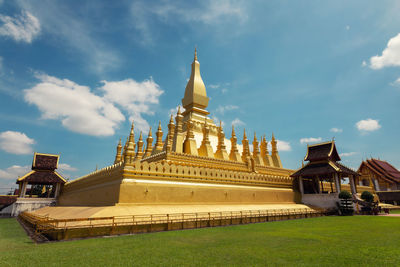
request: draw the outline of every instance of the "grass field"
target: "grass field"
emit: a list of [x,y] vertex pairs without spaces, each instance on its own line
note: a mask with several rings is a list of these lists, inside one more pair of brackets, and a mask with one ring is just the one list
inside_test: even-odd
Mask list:
[[203,266],[212,265],[241,265],[246,266],[263,265],[308,266],[312,265],[335,266],[400,266],[400,218],[392,217],[363,216],[341,217],[331,216],[315,218],[224,227],[208,228],[103,238],[36,244],[31,241],[15,219],[0,219],[0,266],[56,266],[60,265],[77,266],[105,266],[110,265],[125,266],[164,265],[162,266],[181,265]]

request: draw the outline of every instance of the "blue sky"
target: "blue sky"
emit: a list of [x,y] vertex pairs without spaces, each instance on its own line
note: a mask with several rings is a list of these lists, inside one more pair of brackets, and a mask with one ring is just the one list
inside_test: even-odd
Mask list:
[[387,160],[399,169],[400,100],[400,3],[396,1],[217,1],[46,1],[0,0],[0,188],[13,187],[16,178],[30,168],[33,152],[60,154],[60,173],[72,179],[112,163],[115,155],[115,147],[120,137],[125,138],[129,131],[131,118],[135,120],[137,133],[156,126],[160,119],[165,131],[169,115],[180,103],[190,71],[194,47],[197,46],[202,75],[210,100],[208,109],[212,117],[223,121],[228,139],[232,122],[241,141],[243,127],[248,133],[266,134],[269,138],[273,132],[279,141],[280,153],[284,167],[294,169],[300,166],[308,143],[335,139],[344,164],[356,169],[364,157],[375,157]]

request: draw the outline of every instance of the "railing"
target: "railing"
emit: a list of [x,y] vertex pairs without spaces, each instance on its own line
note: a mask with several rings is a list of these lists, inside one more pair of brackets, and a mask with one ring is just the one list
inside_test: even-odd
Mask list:
[[142,215],[119,216],[107,217],[64,219],[55,219],[44,216],[40,216],[27,212],[20,213],[20,217],[35,227],[35,231],[39,233],[82,228],[107,227],[112,227],[112,228],[124,226],[146,225],[167,224],[193,222],[197,223],[207,221],[229,220],[231,221],[239,219],[241,223],[248,223],[250,219],[264,217],[266,222],[272,219],[276,220],[303,215],[306,217],[325,214],[324,210],[316,210],[308,208],[300,209],[288,209],[233,211],[211,212],[187,213],[160,214]]

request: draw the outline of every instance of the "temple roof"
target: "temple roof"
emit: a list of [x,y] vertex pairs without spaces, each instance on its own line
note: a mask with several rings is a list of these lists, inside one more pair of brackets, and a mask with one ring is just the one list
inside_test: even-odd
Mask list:
[[390,181],[400,183],[400,171],[399,171],[393,166],[389,163],[385,161],[374,159],[368,159],[370,160],[363,161],[358,170],[360,173],[360,170],[363,165],[365,166],[382,178]]
[[48,154],[38,153],[35,152],[32,164],[32,171],[17,179],[17,184],[23,182],[27,182],[30,184],[51,184],[60,183],[65,184],[66,180],[54,170],[58,168],[59,155]]
[[311,176],[328,175],[336,173],[342,174],[344,176],[354,175],[355,176],[359,176],[359,174],[351,169],[342,164],[336,162],[328,161],[330,162],[313,163],[309,163],[291,175],[291,177],[297,177],[302,176],[304,177]]
[[58,168],[59,155],[46,154],[38,153],[35,152],[33,161],[32,166],[32,170],[54,170]]
[[304,159],[306,161],[311,161],[309,162],[325,160],[339,161],[341,160],[336,148],[334,140],[329,142],[312,145],[307,146],[307,154]]
[[32,170],[32,171],[21,177],[22,178],[17,179],[17,184],[23,182],[27,182],[30,184],[44,184],[42,185],[59,183],[63,184],[67,181],[59,174],[55,171],[41,170]]

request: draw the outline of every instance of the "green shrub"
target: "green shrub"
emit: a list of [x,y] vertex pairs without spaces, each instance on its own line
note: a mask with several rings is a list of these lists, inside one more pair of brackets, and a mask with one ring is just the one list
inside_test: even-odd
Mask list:
[[367,202],[373,202],[374,198],[374,196],[368,191],[364,191],[363,193],[362,191],[361,198],[362,199]]
[[343,192],[342,190],[339,194],[339,198],[342,199],[348,199],[352,198],[351,192],[350,194],[348,191],[343,190]]

